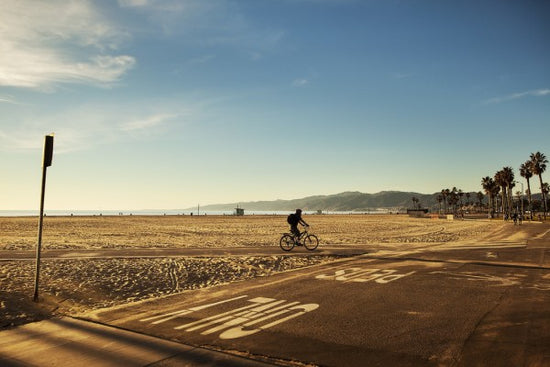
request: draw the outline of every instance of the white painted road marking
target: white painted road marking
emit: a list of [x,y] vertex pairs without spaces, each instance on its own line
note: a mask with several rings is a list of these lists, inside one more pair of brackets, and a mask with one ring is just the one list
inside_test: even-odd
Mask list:
[[483,281],[488,282],[496,286],[511,286],[520,284],[525,275],[519,274],[512,275],[505,277],[483,273],[473,272],[454,272],[434,271],[429,274],[439,274],[447,276],[452,279],[458,280],[479,281]]
[[172,319],[197,311],[218,305],[247,297],[246,294],[242,296],[236,297],[231,299],[225,300],[218,302],[181,310],[173,312],[167,314],[159,315],[139,320],[142,322],[145,322],[157,319],[160,319],[151,323],[154,324],[159,324]]
[[[184,330],[188,333],[202,329],[201,335],[208,335],[218,332],[222,333],[218,336],[222,339],[233,339],[251,335],[305,314],[318,308],[320,306],[314,303],[306,304],[301,304],[297,301],[291,302],[284,300],[276,300],[272,298],[260,297],[256,297],[247,301],[253,303],[251,304],[185,324],[174,327],[175,330]],[[248,296],[241,296],[213,303],[176,311],[143,319],[139,321],[146,322],[151,322],[151,324],[159,324],[188,314],[197,311],[225,303],[245,298]],[[262,325],[261,324],[267,320],[271,321]],[[256,328],[250,328],[254,325],[258,325]]]
[[333,275],[322,274],[315,277],[316,279],[325,280],[331,280],[345,282],[358,282],[362,283],[372,281],[381,284],[385,284],[410,275],[414,274],[415,270],[407,273],[397,273],[397,270],[385,269],[362,268],[354,267],[340,269],[335,271]]
[[[266,316],[254,321],[242,324],[241,326],[234,327],[220,334],[220,339],[232,339],[250,335],[269,328],[297,317],[301,316],[306,313],[315,310],[320,306],[317,304],[304,304],[302,305],[297,305],[293,307],[287,308],[274,314],[270,316]],[[244,330],[252,325],[259,323],[270,318],[284,314],[294,310],[301,310],[301,311],[290,315],[259,327],[255,329]],[[254,317],[262,316],[260,312],[260,315]]]

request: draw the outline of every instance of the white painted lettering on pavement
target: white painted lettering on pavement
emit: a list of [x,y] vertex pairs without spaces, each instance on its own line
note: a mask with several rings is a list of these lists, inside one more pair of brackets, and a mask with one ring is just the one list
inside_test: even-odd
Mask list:
[[333,275],[329,275],[323,274],[316,276],[316,279],[325,280],[331,280],[345,282],[356,282],[363,283],[373,281],[380,284],[385,284],[410,275],[414,274],[415,270],[407,273],[398,273],[397,270],[385,269],[380,269],[351,267],[340,269],[335,271]]
[[501,276],[484,273],[474,272],[453,272],[435,271],[430,273],[431,274],[443,275],[447,276],[452,279],[458,280],[479,281],[486,282],[492,285],[499,286],[512,286],[520,284],[525,276],[526,275],[521,274],[517,274],[505,276]]
[[195,307],[187,309],[180,310],[165,314],[155,316],[139,320],[142,322],[145,322],[155,320],[152,324],[159,324],[172,319],[197,311],[218,305],[247,297],[246,295],[241,296],[213,303]]
[[[197,331],[202,329],[201,335],[207,335],[220,332],[219,338],[223,339],[234,339],[254,334],[282,323],[303,315],[320,307],[316,303],[302,304],[296,301],[292,302],[263,297],[257,297],[249,300],[250,304],[192,322],[184,324],[174,327],[174,329],[189,332]],[[241,296],[217,302],[175,311],[142,319],[140,321],[155,324],[159,324],[191,313],[197,311],[216,306],[221,304],[245,298],[248,296]]]

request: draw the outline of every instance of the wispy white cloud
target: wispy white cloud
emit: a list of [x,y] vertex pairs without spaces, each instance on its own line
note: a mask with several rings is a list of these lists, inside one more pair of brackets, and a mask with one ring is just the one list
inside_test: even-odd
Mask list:
[[496,104],[509,101],[527,97],[540,97],[550,95],[550,89],[536,89],[538,90],[533,90],[517,93],[512,94],[500,97],[497,97],[486,100],[482,103],[487,104]]
[[135,58],[128,56],[95,56],[85,62],[77,62],[73,60],[65,60],[46,51],[39,53],[21,48],[17,50],[11,49],[9,53],[14,59],[8,60],[0,60],[0,85],[44,89],[49,89],[56,83],[86,83],[102,85],[108,85],[116,81],[130,68],[135,64]]
[[105,85],[115,82],[135,64],[135,60],[131,55],[110,55],[129,35],[111,22],[89,1],[50,0],[45,2],[29,0],[7,0],[2,2],[2,11],[0,18],[0,85],[39,89],[51,89],[56,83],[81,83]]
[[[86,150],[97,144],[104,144],[116,140],[115,134],[105,121],[97,117],[93,118],[83,113],[76,113],[76,111],[64,111],[66,120],[59,116],[26,118],[19,120],[17,127],[5,128],[0,128],[0,150],[8,152],[19,152],[34,151],[42,149],[43,139],[44,135],[49,133],[54,132],[56,136],[55,149],[56,154],[61,154],[69,152]],[[70,124],[67,119],[74,119],[79,122]]]
[[263,57],[262,53],[258,52],[251,52],[249,53],[251,61],[257,61],[262,59]]
[[128,11],[132,11],[134,15],[141,15],[140,22],[134,25],[142,33],[144,26],[143,22],[147,23],[148,31],[162,32],[164,36],[171,37],[177,36],[179,40],[194,43],[198,42],[202,45],[212,46],[221,45],[234,45],[245,48],[250,53],[252,61],[256,61],[267,52],[271,52],[275,46],[283,40],[287,33],[283,30],[254,26],[242,12],[235,2],[228,0],[126,0],[118,0],[119,7]]
[[[211,5],[205,4],[201,1],[193,0],[187,0],[183,1],[179,0],[118,0],[119,6],[123,8],[141,8],[149,12],[178,13],[185,11],[188,12],[200,6],[205,6],[209,7]],[[212,0],[211,3],[214,4],[217,0]]]
[[304,87],[308,85],[310,83],[308,79],[302,78],[298,78],[300,79],[296,79],[292,82],[292,86],[297,87]]
[[20,130],[7,132],[1,129],[0,130],[0,137],[1,149],[5,151],[22,151],[27,150],[36,149],[40,148],[42,134],[38,133],[34,133],[24,132]]
[[8,126],[0,126],[0,151],[13,152],[33,151],[42,149],[43,136],[54,131],[56,138],[56,154],[94,149],[98,146],[115,144],[122,141],[156,139],[183,128],[185,122],[192,116],[194,122],[201,118],[201,101],[188,102],[194,109],[183,107],[182,99],[177,100],[147,101],[149,103],[138,103],[134,101],[128,104],[114,103],[107,103],[83,105],[64,108],[53,114],[43,115],[37,110],[30,108],[28,112],[23,112]]
[[144,118],[127,122],[120,125],[120,129],[123,131],[145,130],[153,128],[162,124],[169,120],[174,118],[179,115],[173,114],[154,114],[156,115],[147,116]]
[[150,4],[150,1],[146,0],[118,0],[119,5],[122,7],[139,7],[148,5],[149,2]]
[[2,96],[0,96],[0,103],[19,104],[17,102],[10,97]]

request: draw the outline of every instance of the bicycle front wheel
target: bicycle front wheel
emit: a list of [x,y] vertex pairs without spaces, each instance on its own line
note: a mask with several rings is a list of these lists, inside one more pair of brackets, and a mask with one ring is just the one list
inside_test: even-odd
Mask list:
[[315,250],[318,246],[319,242],[317,237],[314,235],[308,235],[304,240],[304,246],[309,250]]
[[291,235],[287,234],[284,234],[281,238],[279,243],[282,250],[287,251],[291,251],[293,248],[295,244],[294,243],[294,239]]

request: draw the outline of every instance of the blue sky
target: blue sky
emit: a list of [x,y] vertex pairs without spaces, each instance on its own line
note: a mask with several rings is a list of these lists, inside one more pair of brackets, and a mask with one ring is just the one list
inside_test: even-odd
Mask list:
[[431,193],[455,186],[465,191],[480,191],[480,180],[507,165],[517,169],[535,150],[550,155],[550,5],[547,1],[247,0],[190,0],[48,1],[6,0],[0,15],[0,209],[37,209],[39,202],[43,135],[55,132],[54,164],[48,170],[46,208],[70,210],[87,209],[99,210],[178,209],[203,204],[285,199],[347,191],[375,192],[393,190]]

